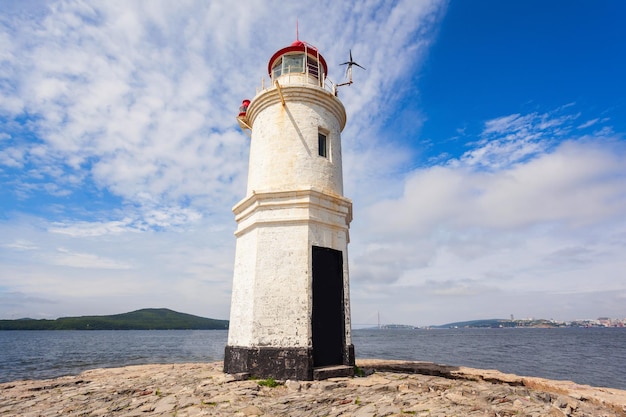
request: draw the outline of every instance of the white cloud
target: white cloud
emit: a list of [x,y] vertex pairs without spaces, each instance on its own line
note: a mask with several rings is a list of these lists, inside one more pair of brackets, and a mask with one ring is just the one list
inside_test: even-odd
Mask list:
[[579,117],[579,114],[555,115],[556,112],[543,114],[535,113],[525,115],[515,114],[490,120],[485,123],[484,129],[475,149],[468,151],[458,160],[451,160],[451,164],[462,164],[472,166],[479,166],[485,169],[500,169],[514,163],[523,161],[550,149],[572,131],[571,122]]
[[57,253],[49,260],[50,264],[60,266],[65,266],[75,268],[111,269],[131,269],[131,266],[127,264],[119,262],[113,259],[107,259],[95,254],[83,253],[74,252],[64,248],[58,248]]
[[[210,210],[233,203],[244,188],[247,157],[247,138],[239,133],[233,119],[241,98],[251,95],[265,73],[266,61],[272,52],[293,40],[296,16],[300,15],[301,37],[315,40],[329,62],[340,62],[351,47],[369,68],[358,76],[359,88],[341,91],[350,115],[357,114],[346,134],[346,169],[363,174],[363,159],[383,172],[407,156],[390,147],[381,159],[376,137],[359,133],[383,122],[386,109],[379,104],[397,98],[394,87],[424,55],[432,35],[428,30],[441,15],[441,8],[437,2],[384,4],[369,3],[347,8],[334,3],[299,4],[288,7],[273,7],[265,2],[248,2],[244,5],[226,5],[191,2],[174,6],[167,2],[109,2],[99,5],[75,2],[51,3],[48,14],[37,14],[34,19],[5,22],[4,38],[10,39],[7,68],[13,88],[4,88],[0,110],[14,118],[25,112],[33,119],[30,125],[40,140],[24,142],[17,139],[0,153],[6,165],[18,167],[26,163],[38,167],[22,174],[24,183],[41,174],[57,184],[52,193],[59,196],[73,192],[89,180],[132,203],[142,205],[147,193],[152,201],[169,206],[186,199],[200,206],[208,204]],[[330,75],[340,81],[343,66],[332,65]],[[277,40],[276,26],[290,34]],[[368,174],[368,181],[376,181],[376,176]],[[294,28],[283,23],[292,19]],[[356,152],[359,163],[350,157]],[[17,107],[10,100],[20,100]]]
[[55,233],[67,235],[74,237],[89,237],[107,235],[111,234],[115,235],[131,231],[140,231],[141,229],[134,228],[131,220],[127,218],[121,221],[95,222],[96,221],[84,222],[72,222],[68,224],[65,224],[57,222],[53,223],[48,229],[49,233]]
[[581,129],[586,129],[584,128],[590,127],[598,123],[600,120],[599,118],[595,118],[590,120],[589,120],[581,124],[576,128]]
[[23,251],[32,250],[34,250],[38,248],[36,244],[30,241],[22,239],[18,239],[13,242],[4,244],[3,246],[10,249],[15,249]]
[[[546,311],[537,294],[551,294],[556,304],[573,294],[590,294],[611,290],[606,314],[619,316],[622,312],[614,300],[626,291],[621,274],[626,264],[621,254],[626,248],[624,214],[626,210],[626,145],[612,138],[573,137],[556,142],[557,132],[568,131],[576,117],[559,117],[555,120],[535,114],[503,117],[486,122],[481,141],[459,158],[437,166],[419,168],[407,174],[401,197],[384,199],[366,209],[354,235],[364,240],[353,245],[353,289],[386,293],[396,301],[387,314],[399,315],[399,305],[408,293],[414,295],[413,323],[425,324],[422,317],[456,320],[448,311],[452,309],[457,317],[464,317],[457,306],[450,308],[448,298],[464,296],[464,306],[476,299],[496,304],[496,299],[509,299],[510,309],[527,315],[534,311]],[[528,152],[521,158],[506,153],[502,143],[510,143],[513,152],[533,141],[542,152]],[[558,314],[567,319],[573,308],[553,307],[548,317]],[[481,318],[479,312],[465,311],[466,317]],[[489,153],[486,164],[475,162]],[[505,311],[499,317],[507,317],[512,311]],[[403,315],[410,321],[411,312]],[[493,142],[500,148],[494,152]]]
[[112,314],[144,307],[168,307],[176,310],[209,317],[228,318],[234,249],[234,222],[223,225],[214,225],[206,221],[189,222],[184,230],[140,231],[127,224],[102,224],[100,230],[86,222],[70,230],[71,225],[56,224],[58,230],[48,231],[46,220],[23,216],[9,223],[0,223],[0,262],[3,266],[0,275],[0,293],[21,294],[13,303],[1,303],[4,317],[55,317],[61,315]]
[[[281,4],[263,1],[230,4],[215,2],[112,2],[98,3],[67,1],[24,5],[0,18],[0,117],[5,121],[0,144],[0,170],[13,168],[14,186],[11,192],[24,204],[42,204],[36,208],[52,218],[25,216],[17,212],[0,225],[2,240],[0,287],[21,297],[0,315],[48,317],[62,315],[115,313],[136,308],[162,306],[211,317],[228,318],[232,275],[235,223],[230,209],[245,192],[249,139],[238,130],[234,117],[243,98],[252,97],[266,75],[267,60],[277,50],[295,40],[295,19],[299,17],[300,37],[318,46],[330,65],[330,80],[342,82],[343,66],[349,48],[366,70],[354,76],[357,87],[340,90],[351,122],[344,135],[345,169],[353,191],[356,183],[380,184],[393,178],[389,171],[400,161],[406,165],[407,154],[389,144],[382,159],[376,129],[384,123],[388,109],[380,104],[400,98],[396,87],[423,58],[433,34],[431,30],[444,9],[440,2],[361,2],[354,6],[330,1]],[[85,191],[89,198],[120,199],[116,202],[81,207]],[[42,203],[51,195],[64,200],[53,205]],[[38,242],[32,248],[23,242]]]
[[[393,104],[404,97],[407,80],[421,67],[445,9],[443,2],[301,2],[287,5],[255,0],[243,3],[142,1],[12,3],[0,17],[0,174],[12,175],[9,191],[22,206],[39,205],[36,217],[15,211],[0,223],[0,288],[20,299],[0,315],[27,316],[31,310],[42,316],[118,313],[127,309],[164,306],[195,314],[223,318],[228,317],[235,225],[230,208],[244,194],[249,139],[238,130],[234,118],[242,98],[251,98],[266,74],[267,58],[295,38],[295,20],[299,16],[300,38],[318,46],[330,65],[329,78],[340,83],[348,49],[366,71],[354,71],[354,85],[338,92],[348,112],[348,124],[342,136],[346,195],[354,200],[355,219],[351,230],[350,261],[354,323],[371,321],[372,311],[385,310],[384,316],[421,325],[466,317],[483,318],[495,311],[518,316],[592,311],[573,305],[584,299],[606,299],[607,315],[617,310],[626,293],[614,271],[625,270],[621,255],[626,244],[624,147],[605,119],[586,120],[571,103],[551,112],[507,115],[487,121],[481,134],[461,157],[439,156],[437,165],[415,168],[416,152],[383,128],[391,119],[407,117],[417,138],[423,116],[399,114]],[[82,208],[82,193],[106,203]]]

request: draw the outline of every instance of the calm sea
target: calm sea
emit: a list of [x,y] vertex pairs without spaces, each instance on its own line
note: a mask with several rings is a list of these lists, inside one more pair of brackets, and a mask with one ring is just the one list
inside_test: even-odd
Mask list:
[[[418,360],[450,365],[499,370],[520,375],[569,380],[582,384],[626,389],[626,329],[612,328],[565,328],[561,329],[460,329],[438,330],[354,330],[353,337],[357,358],[372,358]],[[207,362],[222,360],[227,337],[227,331],[0,331],[0,382],[22,379],[40,379],[78,373],[86,369],[153,363]]]

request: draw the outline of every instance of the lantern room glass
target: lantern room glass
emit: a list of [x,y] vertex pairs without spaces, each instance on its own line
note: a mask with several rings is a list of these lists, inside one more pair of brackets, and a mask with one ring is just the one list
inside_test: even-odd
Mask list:
[[305,69],[305,54],[290,54],[282,57],[277,60],[272,69],[272,78],[276,78],[289,73],[307,73],[319,80],[319,64],[312,56],[306,56],[306,72]]

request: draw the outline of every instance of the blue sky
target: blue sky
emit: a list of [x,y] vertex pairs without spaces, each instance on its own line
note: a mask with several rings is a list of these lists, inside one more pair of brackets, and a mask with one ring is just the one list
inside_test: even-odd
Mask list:
[[349,251],[353,324],[363,325],[381,322],[424,325],[479,318],[537,317],[567,320],[605,316],[626,318],[626,163],[626,49],[623,2],[541,1],[427,1],[301,2],[286,6],[277,1],[249,1],[245,3],[140,1],[132,2],[32,1],[0,2],[0,318],[50,318],[73,315],[118,313],[148,307],[163,307],[207,317],[228,318],[235,242],[232,206],[244,196],[249,143],[234,121],[241,99],[254,97],[273,53],[295,40],[295,20],[299,20],[300,38],[317,46],[329,64],[329,78],[339,83],[348,49],[366,70],[354,69],[354,84],[339,91],[348,115],[343,141],[345,193],[355,204]]

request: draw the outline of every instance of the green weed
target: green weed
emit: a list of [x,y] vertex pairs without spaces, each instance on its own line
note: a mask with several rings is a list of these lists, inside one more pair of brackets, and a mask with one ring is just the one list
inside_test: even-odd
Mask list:
[[264,386],[272,388],[282,385],[273,379],[275,378],[268,378],[264,380],[258,380],[257,382],[260,386]]
[[357,377],[364,377],[365,375],[365,371],[361,368],[355,365],[354,368],[354,375]]

